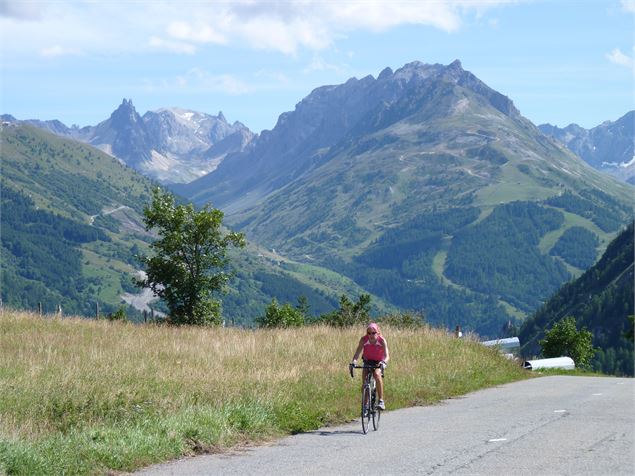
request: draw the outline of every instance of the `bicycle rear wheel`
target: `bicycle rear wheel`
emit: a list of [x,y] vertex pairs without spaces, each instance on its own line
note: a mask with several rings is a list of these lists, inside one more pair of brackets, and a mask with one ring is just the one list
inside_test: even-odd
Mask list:
[[379,429],[379,425],[381,414],[381,409],[380,409],[376,406],[377,404],[376,393],[375,389],[373,389],[372,396],[372,403],[371,410],[372,418],[373,430],[376,431]]
[[362,422],[362,428],[363,434],[367,433],[369,429],[371,416],[370,406],[371,402],[370,387],[369,385],[364,385],[362,392],[361,418]]

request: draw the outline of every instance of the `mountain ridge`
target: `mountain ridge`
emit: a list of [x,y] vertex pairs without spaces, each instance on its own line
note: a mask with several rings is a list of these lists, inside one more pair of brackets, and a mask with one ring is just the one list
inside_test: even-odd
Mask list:
[[[297,104],[294,111],[282,113],[272,131],[263,131],[248,151],[230,156],[214,172],[189,183],[173,186],[174,190],[189,197],[198,203],[209,201],[231,212],[253,204],[274,190],[286,184],[319,165],[326,159],[318,151],[334,146],[348,134],[368,133],[369,124],[364,124],[362,120],[365,116],[376,116],[384,112],[390,115],[390,106],[397,104],[400,98],[409,98],[408,93],[418,87],[436,83],[439,78],[475,89],[501,113],[514,117],[521,117],[511,100],[488,87],[472,74],[462,69],[461,62],[457,60],[446,67],[440,64],[428,65],[417,61],[408,64],[392,73],[390,69],[384,69],[376,80],[371,74],[361,79],[352,78],[340,85],[318,87]],[[283,170],[277,174],[271,174],[271,170]],[[207,193],[211,189],[215,191],[211,194]],[[404,104],[399,103],[400,110]]]
[[548,124],[542,124],[538,126],[541,131],[559,141],[596,169],[610,174],[628,183],[635,185],[635,111],[630,111],[615,121],[608,120],[590,129],[586,129],[574,123],[562,128]]
[[[228,223],[244,231],[249,238],[295,260],[318,263],[342,274],[399,307],[425,310],[431,322],[452,327],[459,323],[493,337],[508,320],[522,319],[565,281],[584,270],[576,267],[594,260],[632,211],[632,194],[630,188],[597,171],[523,117],[510,99],[491,89],[455,62],[447,66],[414,62],[394,72],[385,69],[377,77],[352,78],[340,85],[317,87],[290,112],[282,113],[274,130],[262,133],[249,151],[229,156],[215,172],[174,189],[198,203],[210,202],[226,211]],[[522,263],[523,273],[514,272],[513,262]],[[576,256],[564,251],[572,241]],[[467,220],[446,227],[463,214]],[[574,233],[577,226],[585,229],[585,233]],[[488,244],[478,236],[491,236]]]
[[[422,311],[432,324],[461,327],[494,337],[509,320],[520,322],[567,279],[580,274],[595,260],[624,222],[632,215],[632,188],[599,172],[523,117],[510,99],[490,88],[456,61],[446,66],[411,62],[395,71],[386,67],[380,74],[316,88],[291,111],[281,114],[274,129],[252,138],[242,150],[222,149],[225,156],[216,170],[186,185],[171,186],[199,204],[211,202],[226,212],[226,223],[247,233],[248,239],[271,251],[296,268],[317,265],[343,276],[356,286],[399,308]],[[127,124],[141,124],[132,113],[133,105],[124,100],[122,114]]]
[[228,154],[244,150],[255,136],[248,128],[238,121],[229,124],[221,110],[217,116],[176,107],[161,108],[156,111],[147,111],[142,117],[136,110],[131,99],[125,99],[111,114],[109,118],[94,126],[75,126],[68,127],[59,120],[29,120],[19,121],[9,114],[2,115],[4,121],[26,123],[49,131],[55,134],[90,144],[146,175],[163,183],[189,181],[213,171]]
[[[0,236],[1,265],[0,294],[2,304],[13,308],[36,311],[40,302],[44,313],[54,313],[60,304],[65,315],[73,314],[94,317],[97,306],[103,316],[115,311],[139,291],[130,279],[137,275],[139,264],[134,255],[148,253],[147,244],[156,237],[144,229],[142,208],[150,202],[151,189],[159,185],[91,145],[60,136],[36,126],[22,123],[0,124],[0,173],[2,232]],[[265,250],[252,242],[240,253],[232,252],[232,262],[238,273],[222,299],[228,324],[251,326],[274,297],[280,302],[295,302],[300,295],[306,297],[313,313],[331,312],[335,307],[341,294],[355,296],[365,291],[350,280],[315,266],[301,265]],[[128,306],[126,311],[132,320],[142,320],[140,312],[148,302],[146,298],[143,304],[135,303],[136,310]],[[379,298],[374,298],[374,309],[394,310]]]

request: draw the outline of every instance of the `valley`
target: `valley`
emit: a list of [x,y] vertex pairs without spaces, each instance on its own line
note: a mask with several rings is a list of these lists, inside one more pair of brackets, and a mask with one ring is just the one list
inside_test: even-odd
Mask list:
[[[245,233],[250,244],[247,253],[234,256],[237,276],[223,302],[234,323],[250,326],[271,298],[294,303],[301,295],[310,296],[314,315],[328,311],[341,296],[370,292],[376,310],[405,309],[423,313],[430,323],[451,328],[456,325],[494,338],[509,321],[519,324],[565,282],[580,275],[597,260],[632,214],[633,187],[592,168],[523,117],[510,99],[493,90],[455,61],[449,65],[410,63],[395,71],[387,68],[379,74],[315,89],[290,112],[282,113],[275,128],[255,136],[237,121],[231,126],[221,112],[216,116],[171,107],[139,115],[130,100],[124,100],[108,119],[93,127],[74,129],[55,122],[29,121],[72,141],[78,139],[110,152],[116,159],[101,154],[99,160],[123,163],[130,180],[141,180],[134,170],[164,182],[175,192],[199,204],[210,202],[224,211],[227,226]],[[104,230],[110,241],[83,243],[83,274],[102,282],[99,297],[115,307],[124,293],[132,303],[130,277],[137,271],[133,255],[146,249],[150,236],[144,229],[141,217],[144,201],[106,198],[90,212],[77,210],[78,202],[60,189],[63,199],[54,192],[33,194],[34,203]],[[37,183],[25,176],[4,174],[3,179],[23,190],[40,190],[69,166],[55,161]],[[95,149],[87,148],[69,159],[81,168],[82,157],[92,158]],[[24,153],[40,160],[58,159],[56,151],[46,157],[32,147]],[[43,143],[60,140],[29,129]],[[104,171],[98,178],[108,182],[114,178]]]

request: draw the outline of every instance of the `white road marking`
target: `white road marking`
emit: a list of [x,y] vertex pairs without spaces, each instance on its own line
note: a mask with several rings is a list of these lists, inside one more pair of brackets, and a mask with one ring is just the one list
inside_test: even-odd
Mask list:
[[507,440],[507,438],[500,438],[496,439],[492,439],[488,440],[489,443],[494,442],[508,441]]
[[594,393],[593,396],[601,396],[604,394],[600,393]]
[[561,410],[555,410],[554,413],[564,413],[568,411],[564,409],[563,409]]

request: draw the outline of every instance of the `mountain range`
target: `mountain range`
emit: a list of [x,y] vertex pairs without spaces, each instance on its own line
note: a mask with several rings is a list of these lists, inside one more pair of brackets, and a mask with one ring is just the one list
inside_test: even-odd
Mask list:
[[[90,144],[105,152],[145,175],[157,180],[162,183],[187,182],[213,171],[226,155],[244,150],[255,135],[250,130],[238,121],[230,125],[221,111],[215,116],[199,112],[178,108],[167,108],[146,112],[142,117],[138,114],[131,100],[124,99],[120,106],[105,120],[94,126],[80,127],[76,126],[68,127],[58,120],[43,121],[39,120],[30,120],[20,121],[49,131],[55,134]],[[3,114],[2,121],[17,122],[13,116]]]
[[544,133],[558,140],[596,169],[609,173],[631,184],[635,184],[635,111],[631,111],[615,121],[607,121],[593,128],[587,130],[576,124],[571,124],[563,129],[548,124],[538,125],[539,129]]
[[[255,263],[265,255],[278,263],[274,271],[250,271],[238,293],[265,288],[274,281],[279,291],[286,287],[286,300],[293,300],[295,285],[284,285],[269,275],[282,271],[308,289],[369,291],[381,306],[422,311],[432,324],[461,327],[495,337],[505,323],[524,319],[565,282],[591,266],[620,229],[632,217],[633,187],[595,170],[555,139],[550,137],[522,116],[511,100],[486,85],[456,61],[448,65],[411,63],[395,71],[387,67],[379,74],[316,89],[296,105],[295,110],[281,114],[275,127],[256,136],[239,123],[229,126],[221,113],[216,117],[174,108],[138,115],[128,99],[107,120],[89,128],[68,128],[55,120],[34,124],[59,134],[100,147],[142,173],[160,179],[178,193],[199,204],[210,203],[226,212],[226,223],[245,232],[249,241],[259,247],[252,257]],[[255,276],[261,276],[258,285],[249,280]],[[33,160],[40,160],[39,151],[33,151]]]
[[[124,306],[129,317],[135,320],[143,318],[138,310],[161,309],[148,293],[139,294],[131,279],[139,274],[139,263],[135,255],[148,252],[148,243],[156,237],[145,230],[142,215],[143,207],[149,203],[152,188],[159,185],[109,155],[85,143],[59,136],[23,122],[0,125],[0,216],[2,220],[0,231],[0,295],[2,304],[35,312],[40,304],[44,313],[54,313],[60,305],[64,313],[94,316],[98,309],[103,316]],[[238,274],[222,299],[225,318],[238,325],[253,325],[253,321],[275,297],[280,302],[294,301],[301,295],[306,297],[313,313],[327,312],[336,307],[340,294],[355,295],[365,291],[353,282],[319,267],[296,264],[250,243],[246,249],[231,257]],[[375,298],[375,309],[390,310],[390,306]]]
[[446,66],[410,63],[394,72],[387,68],[375,78],[371,76],[313,90],[293,111],[282,113],[274,130],[261,133],[246,151],[227,156],[213,173],[172,188],[197,203],[211,202],[226,211],[228,223],[246,233],[248,238],[292,259],[326,267],[343,274],[397,307],[422,310],[432,322],[454,327],[457,323],[492,335],[509,320],[523,319],[564,282],[589,267],[632,214],[632,187],[595,170],[561,144],[547,136],[521,114],[510,99],[493,90],[456,62]]

